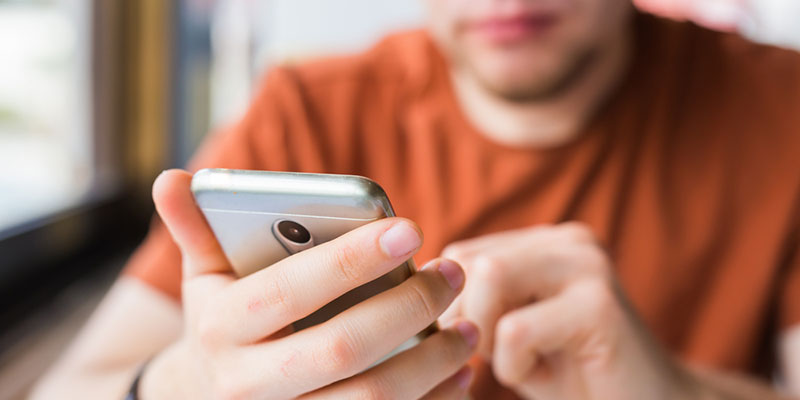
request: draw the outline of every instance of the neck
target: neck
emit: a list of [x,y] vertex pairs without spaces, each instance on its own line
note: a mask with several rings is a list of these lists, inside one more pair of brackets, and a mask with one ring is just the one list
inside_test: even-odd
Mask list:
[[618,85],[627,69],[631,53],[630,35],[621,35],[624,39],[614,41],[600,52],[590,67],[568,87],[550,98],[526,102],[508,100],[491,92],[467,72],[451,70],[451,77],[456,96],[468,119],[488,138],[505,145],[521,147],[551,148],[568,143],[578,136],[599,106]]

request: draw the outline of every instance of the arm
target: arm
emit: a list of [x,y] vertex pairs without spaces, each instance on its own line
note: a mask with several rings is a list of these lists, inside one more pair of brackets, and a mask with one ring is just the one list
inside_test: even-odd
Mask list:
[[317,325],[294,333],[288,326],[358,286],[382,276],[410,258],[422,244],[421,234],[413,222],[390,217],[365,225],[333,240],[291,256],[246,277],[235,279],[225,256],[190,193],[191,174],[181,171],[167,171],[157,178],[153,191],[156,208],[182,255],[182,295],[183,313],[147,288],[125,279],[114,288],[59,366],[43,381],[36,394],[40,398],[121,398],[142,362],[152,358],[142,375],[139,387],[142,399],[207,398],[289,398],[320,399],[350,397],[381,398],[462,398],[470,379],[469,367],[464,367],[478,341],[478,332],[472,323],[461,321],[430,336],[417,345],[371,368],[377,361],[436,320],[463,287],[464,273],[453,261],[435,260],[399,285],[372,297]]
[[123,276],[114,285],[73,343],[58,361],[36,385],[31,395],[31,399],[76,398],[95,398],[100,399],[123,398],[140,366],[147,360],[174,341],[179,337],[182,324],[181,309],[175,301],[136,279]]

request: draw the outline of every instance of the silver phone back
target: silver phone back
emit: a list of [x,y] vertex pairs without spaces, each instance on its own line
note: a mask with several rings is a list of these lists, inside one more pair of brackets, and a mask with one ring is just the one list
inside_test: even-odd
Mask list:
[[[245,276],[269,266],[291,254],[275,235],[272,228],[276,221],[290,220],[301,224],[310,232],[314,245],[324,243],[362,225],[394,214],[385,192],[379,185],[369,179],[356,176],[216,169],[204,169],[196,173],[192,181],[192,193],[237,275]],[[292,324],[297,330],[320,323],[373,295],[397,285],[414,273],[413,261],[409,261],[374,281],[354,289],[310,315]]]

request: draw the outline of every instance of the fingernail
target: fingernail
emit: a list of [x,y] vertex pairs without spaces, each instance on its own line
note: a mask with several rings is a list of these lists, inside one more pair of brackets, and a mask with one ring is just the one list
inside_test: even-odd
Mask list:
[[462,336],[466,342],[471,348],[475,348],[478,343],[479,335],[477,328],[471,322],[462,321],[457,324],[456,328]]
[[399,257],[408,255],[418,248],[421,244],[421,239],[420,235],[416,229],[406,222],[399,222],[383,233],[379,240],[380,245],[385,253],[391,257]]
[[454,376],[454,378],[461,389],[467,389],[472,381],[473,373],[472,369],[468,366],[465,366],[457,372]]
[[459,288],[463,285],[465,279],[463,271],[460,266],[451,260],[444,259],[439,261],[438,265],[436,267],[440,273],[444,276],[450,287],[455,290]]

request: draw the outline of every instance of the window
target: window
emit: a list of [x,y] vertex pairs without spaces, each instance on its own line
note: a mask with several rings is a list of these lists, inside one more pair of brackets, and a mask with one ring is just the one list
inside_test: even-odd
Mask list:
[[[80,277],[110,266],[100,260],[128,250],[145,229],[149,207],[137,199],[146,194],[134,184],[152,179],[139,173],[164,145],[140,133],[144,131],[164,134],[160,126],[147,119],[142,105],[159,104],[151,98],[166,98],[153,94],[148,103],[138,101],[143,87],[157,86],[125,70],[139,65],[142,41],[136,34],[154,29],[140,29],[143,13],[136,6],[141,3],[122,0],[0,0],[0,326],[10,326],[39,304]],[[141,76],[151,77],[156,67]],[[145,2],[157,6],[164,2]],[[167,114],[160,110],[151,114]]]
[[91,77],[90,2],[81,0],[56,0],[18,1],[0,0],[0,172],[0,232],[76,205],[88,194],[94,183],[94,141],[92,135],[90,112],[91,106]]

